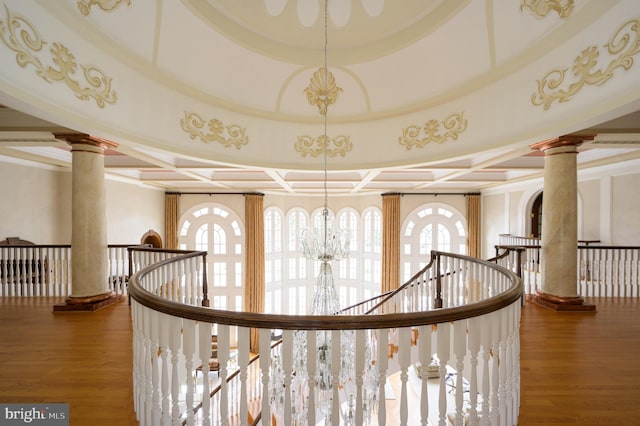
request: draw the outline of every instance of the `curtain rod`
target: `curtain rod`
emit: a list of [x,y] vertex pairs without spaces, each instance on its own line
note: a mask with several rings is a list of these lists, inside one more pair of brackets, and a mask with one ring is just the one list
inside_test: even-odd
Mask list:
[[391,195],[398,195],[402,196],[409,195],[429,195],[436,196],[440,195],[444,196],[449,195],[463,196],[476,195],[481,195],[481,192],[446,192],[442,193],[434,192],[411,192],[407,193],[397,192],[388,192],[382,194],[382,196]]
[[172,191],[170,192],[165,192],[166,195],[210,195],[208,196],[217,195],[260,195],[264,196],[264,193],[256,192],[180,192]]

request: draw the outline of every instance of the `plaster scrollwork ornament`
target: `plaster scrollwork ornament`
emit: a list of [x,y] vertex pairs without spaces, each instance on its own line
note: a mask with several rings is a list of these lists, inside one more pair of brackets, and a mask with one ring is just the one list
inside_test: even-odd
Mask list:
[[541,18],[546,16],[553,11],[557,13],[562,18],[568,18],[574,9],[574,0],[523,0],[519,9],[523,10],[527,7],[532,13]]
[[[454,113],[441,122],[434,119],[428,120],[422,127],[413,125],[402,130],[402,136],[398,139],[399,144],[405,146],[408,151],[414,147],[421,148],[432,141],[440,144],[450,139],[457,140],[460,134],[466,130],[468,124],[467,120],[463,117],[463,113]],[[441,124],[445,132],[441,131]]]
[[[180,120],[180,124],[183,130],[188,133],[192,140],[198,138],[206,143],[217,142],[221,144],[225,147],[229,147],[233,146],[238,149],[247,144],[249,140],[246,134],[246,129],[234,124],[225,126],[220,120],[214,118],[206,121],[198,114],[185,112],[185,116]],[[209,134],[202,130],[205,126],[207,123]]]
[[332,138],[322,135],[315,139],[309,136],[304,135],[302,136],[298,136],[298,140],[295,144],[295,150],[300,153],[304,157],[308,156],[313,157],[317,157],[326,153],[328,157],[334,157],[338,155],[344,157],[346,153],[352,150],[353,146],[349,136],[345,135],[340,135],[334,138]]
[[77,2],[77,6],[80,11],[83,15],[87,16],[90,14],[92,6],[97,6],[103,11],[110,12],[123,5],[131,6],[131,0],[81,0]]
[[16,62],[20,67],[25,68],[30,64],[35,68],[36,75],[49,83],[60,82],[65,83],[67,87],[73,91],[76,97],[82,100],[93,98],[100,108],[104,108],[105,103],[115,103],[117,99],[116,93],[111,87],[111,79],[95,66],[81,65],[84,82],[80,84],[77,74],[78,65],[75,56],[63,44],[53,42],[49,51],[53,65],[45,65],[38,56],[43,56],[43,48],[47,44],[33,26],[27,19],[21,16],[12,14],[5,4],[6,20],[0,21],[0,38],[7,47],[16,53]]
[[328,106],[333,105],[337,100],[338,96],[342,90],[342,88],[338,87],[332,73],[325,68],[319,68],[312,76],[309,84],[304,91],[310,104],[317,107],[321,115],[326,115]]
[[[640,18],[629,21],[622,26],[605,46],[607,52],[601,52],[597,46],[589,46],[577,56],[571,69],[576,81],[569,84],[565,84],[568,68],[562,69],[555,69],[547,73],[542,79],[537,82],[538,88],[537,93],[533,94],[531,100],[534,105],[538,106],[542,105],[545,110],[549,109],[554,101],[561,103],[568,101],[587,85],[600,86],[612,78],[616,69],[621,68],[628,71],[634,63],[633,56],[640,52]],[[602,53],[611,59],[609,63],[596,70]]]

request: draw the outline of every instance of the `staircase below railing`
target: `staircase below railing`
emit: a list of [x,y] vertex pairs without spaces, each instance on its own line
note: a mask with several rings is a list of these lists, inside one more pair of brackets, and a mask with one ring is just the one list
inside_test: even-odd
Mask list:
[[[399,290],[360,304],[337,316],[292,316],[223,311],[202,307],[186,299],[174,300],[166,288],[186,282],[185,276],[198,273],[193,253],[163,260],[136,273],[130,280],[134,337],[134,405],[140,424],[252,424],[259,420],[266,425],[315,424],[325,417],[333,424],[341,424],[340,413],[353,406],[354,424],[365,423],[364,413],[375,413],[370,424],[444,424],[450,421],[457,423],[517,424],[519,402],[519,330],[521,283],[515,275],[491,263],[462,256],[434,252],[432,264],[440,268],[426,268]],[[314,374],[330,358],[332,382],[338,383],[344,365],[348,364],[343,344],[351,345],[355,367],[352,385],[324,387]],[[319,361],[314,343],[324,332],[331,336],[332,348]],[[254,358],[249,349],[251,328],[259,330],[259,358]],[[219,371],[209,369],[214,335]],[[398,375],[399,387],[390,393],[386,378]],[[304,365],[294,363],[308,343]],[[398,411],[387,413],[386,408],[393,400]],[[279,344],[272,344],[275,333],[281,333]],[[373,410],[367,410],[366,403],[376,403]],[[438,302],[444,307],[433,309]]]

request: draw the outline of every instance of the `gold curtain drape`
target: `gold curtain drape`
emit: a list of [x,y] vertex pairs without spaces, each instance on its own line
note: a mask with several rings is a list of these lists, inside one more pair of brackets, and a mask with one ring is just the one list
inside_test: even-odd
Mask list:
[[[265,286],[265,277],[264,266],[265,262],[264,235],[264,227],[263,194],[245,194],[245,220],[246,240],[245,285],[245,294],[244,303],[245,311],[250,312],[260,313],[264,311]],[[255,353],[259,352],[259,333],[257,329],[251,329],[250,334],[250,350]]]
[[481,202],[480,194],[466,194],[467,213],[468,233],[468,244],[469,256],[477,258],[481,257],[481,249],[480,245],[481,233],[480,234],[481,226]]
[[384,293],[395,289],[399,287],[400,269],[400,194],[383,194],[382,203],[382,273],[381,293]]
[[167,193],[165,196],[165,248],[170,249],[178,249],[178,204],[179,194],[171,193]]

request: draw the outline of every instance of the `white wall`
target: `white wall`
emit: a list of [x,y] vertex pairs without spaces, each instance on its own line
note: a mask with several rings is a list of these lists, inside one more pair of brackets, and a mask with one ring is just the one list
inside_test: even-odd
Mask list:
[[108,244],[127,244],[140,243],[143,235],[151,229],[162,235],[163,245],[166,240],[164,233],[164,205],[165,199],[164,190],[159,190],[141,187],[137,185],[107,180],[106,185],[107,225]]
[[71,177],[70,173],[4,162],[0,162],[0,240],[10,237],[17,237],[39,244],[69,244],[71,240],[71,198],[70,193]]
[[619,245],[640,245],[640,172],[621,176],[615,176],[612,180],[612,239],[614,244]]
[[[640,171],[637,162],[618,167],[592,171],[578,174],[578,239],[583,240],[598,240],[607,245],[627,245],[640,246]],[[537,181],[494,187],[483,191],[482,202],[483,249],[482,258],[492,257],[499,233],[508,233],[518,236],[529,236],[529,215],[532,201],[543,188],[543,183],[541,179]]]
[[[71,237],[71,173],[0,161],[0,238],[19,237],[40,244],[69,244]],[[596,171],[579,177],[579,239],[600,240],[605,244],[624,245],[640,245],[640,169],[636,162],[607,171]],[[164,239],[164,192],[125,183],[106,180],[108,240],[110,244],[138,243],[142,235],[151,229],[159,233]],[[534,197],[542,188],[542,180],[485,189],[482,196],[482,258],[492,257],[499,233],[510,233],[514,235],[528,235],[528,209]],[[442,202],[450,205],[466,216],[466,202],[462,195],[406,195],[401,198],[401,220],[417,207],[430,202]],[[239,217],[244,218],[244,197],[240,195],[185,195],[180,196],[179,205],[180,215],[197,204],[210,201],[219,202],[234,210]],[[264,204],[265,208],[274,205],[280,207],[285,213],[294,206],[300,206],[310,211],[323,205],[323,197],[306,197],[266,194]],[[348,197],[338,196],[329,197],[329,207],[336,212],[347,205],[361,212],[368,206],[382,206],[382,198],[379,194]]]
[[[18,237],[39,244],[71,244],[71,173],[67,171],[57,171],[4,162],[0,162],[0,240],[10,237]],[[140,187],[136,185],[106,180],[107,225],[108,244],[122,244],[139,243],[143,234],[152,229],[162,235],[164,234],[164,191]]]

